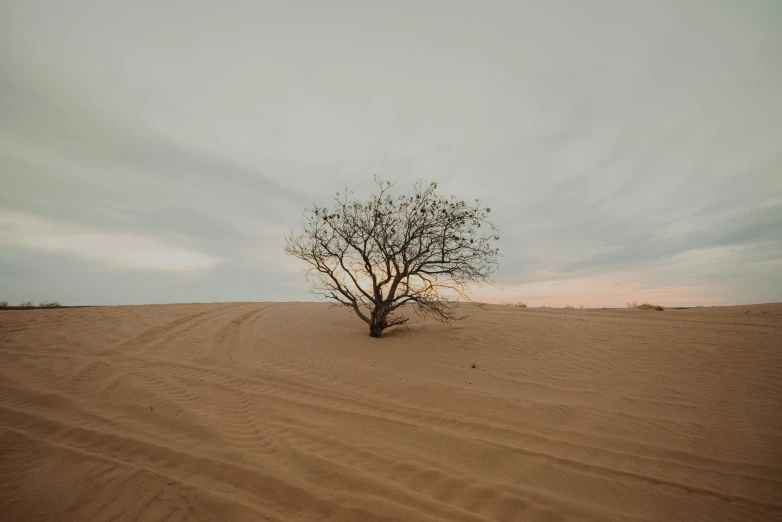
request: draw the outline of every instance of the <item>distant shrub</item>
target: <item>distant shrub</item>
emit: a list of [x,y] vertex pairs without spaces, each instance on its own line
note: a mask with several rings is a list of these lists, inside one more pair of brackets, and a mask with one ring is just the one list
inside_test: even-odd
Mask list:
[[573,306],[568,304],[567,306],[566,304],[564,308],[567,309],[571,309],[575,308]]
[[27,302],[23,302],[18,305],[19,308],[28,309],[35,308],[35,306],[33,302],[31,301],[25,301]]
[[522,302],[506,302],[508,303],[503,303],[502,306],[511,307],[527,308],[526,304]]
[[635,301],[627,301],[626,304],[627,308],[634,308],[637,306],[637,302]]
[[649,303],[644,303],[638,306],[638,308],[642,310],[651,310],[664,311],[664,307],[657,305],[653,305]]
[[586,307],[584,305],[580,305],[579,307],[580,309],[584,309]]
[[0,309],[4,308],[8,308],[9,304],[8,301],[0,301]]
[[40,308],[58,308],[62,306],[60,302],[58,301],[42,301],[39,305]]

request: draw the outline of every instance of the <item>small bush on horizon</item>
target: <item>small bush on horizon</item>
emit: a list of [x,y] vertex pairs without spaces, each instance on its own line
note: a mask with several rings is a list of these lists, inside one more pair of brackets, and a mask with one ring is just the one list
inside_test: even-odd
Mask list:
[[634,308],[637,306],[637,302],[635,301],[627,301],[626,304],[627,308]]
[[58,301],[43,301],[39,303],[39,307],[42,308],[58,308],[62,306],[60,302]]
[[0,301],[0,309],[3,308],[7,308],[9,305],[8,301]]
[[586,307],[584,305],[580,305],[579,307],[580,309],[584,309]]
[[567,306],[566,304],[564,308],[567,309],[571,309],[575,308],[573,306],[568,304]]
[[638,306],[638,308],[642,310],[651,310],[664,311],[664,307],[657,305],[653,305],[649,303],[644,303]]
[[23,302],[18,305],[19,308],[28,309],[35,308],[35,306],[33,302],[31,301],[25,301],[27,302]]
[[512,307],[527,308],[526,304],[522,302],[505,302],[507,303],[502,303],[501,306]]

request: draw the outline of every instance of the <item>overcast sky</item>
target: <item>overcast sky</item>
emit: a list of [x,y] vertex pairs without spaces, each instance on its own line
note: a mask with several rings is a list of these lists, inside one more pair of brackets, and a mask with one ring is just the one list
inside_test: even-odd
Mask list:
[[628,299],[680,306],[782,301],[782,3],[778,1],[578,1],[254,2],[242,0],[0,1],[0,301],[56,299],[68,304],[115,304],[312,299],[300,267],[282,252],[286,232],[299,227],[303,206],[326,202],[346,184],[362,195],[371,190],[373,172],[397,181],[402,189],[419,177],[438,182],[441,192],[487,203],[502,233],[498,287],[477,291],[481,299],[554,305],[623,306]]

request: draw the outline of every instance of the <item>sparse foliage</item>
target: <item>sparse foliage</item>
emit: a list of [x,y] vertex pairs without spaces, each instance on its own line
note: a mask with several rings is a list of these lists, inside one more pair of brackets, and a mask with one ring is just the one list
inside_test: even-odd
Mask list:
[[8,308],[9,304],[8,301],[0,301],[0,309],[4,308]]
[[511,307],[523,308],[527,308],[526,304],[522,302],[506,302],[508,303],[503,303],[502,306]]
[[627,301],[626,304],[628,308],[637,308],[643,310],[652,310],[663,311],[666,309],[663,307],[658,305],[654,305],[649,303],[645,303],[638,305],[636,301]]
[[404,304],[412,305],[416,312],[447,323],[457,318],[453,298],[460,297],[470,300],[466,293],[468,282],[490,282],[490,275],[496,269],[499,250],[493,244],[499,237],[496,228],[487,218],[492,209],[481,206],[477,199],[474,204],[437,195],[437,183],[416,182],[411,195],[391,196],[392,182],[375,177],[380,191],[365,201],[353,200],[351,191],[336,194],[333,208],[316,205],[305,210],[305,222],[301,233],[287,236],[285,252],[309,264],[308,276],[313,282],[313,293],[353,309],[360,318],[369,324],[371,337],[380,337],[384,329],[409,321],[398,312]]
[[573,306],[568,304],[567,306],[566,304],[564,308],[567,309],[571,309],[575,308]]
[[42,308],[58,308],[62,306],[60,302],[58,301],[43,301],[39,303],[39,307]]
[[19,308],[28,309],[35,308],[35,306],[33,302],[31,301],[27,301],[19,304]]

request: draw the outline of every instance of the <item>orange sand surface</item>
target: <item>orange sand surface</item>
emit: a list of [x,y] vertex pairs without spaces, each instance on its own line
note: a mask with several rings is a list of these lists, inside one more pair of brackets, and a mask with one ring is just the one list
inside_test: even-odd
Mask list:
[[0,521],[310,520],[511,521],[701,520],[738,521],[782,519],[782,304],[657,311],[529,309],[463,306],[470,317],[450,327],[421,319],[374,340],[350,310],[312,303],[219,303],[0,311]]

